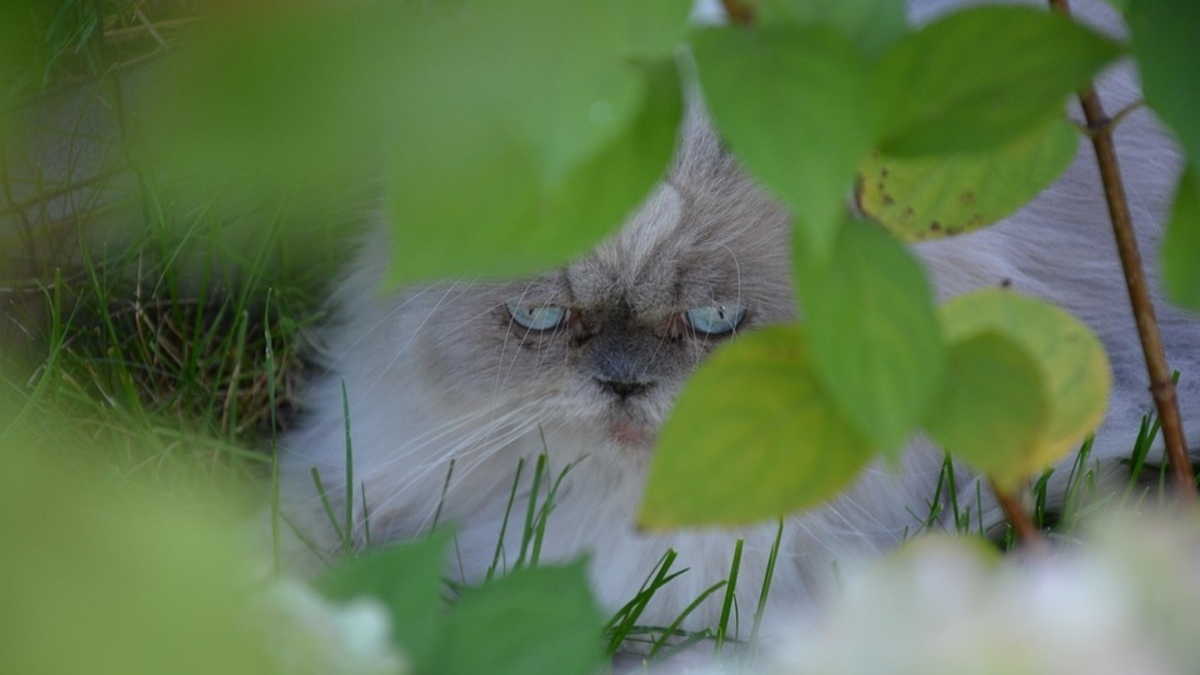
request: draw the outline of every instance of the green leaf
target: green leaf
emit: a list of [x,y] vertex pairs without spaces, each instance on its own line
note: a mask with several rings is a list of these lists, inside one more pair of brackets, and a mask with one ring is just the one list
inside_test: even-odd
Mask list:
[[1192,165],[1182,176],[1177,189],[1168,227],[1163,244],[1162,257],[1164,283],[1173,302],[1195,311],[1200,311],[1200,174]]
[[386,605],[391,615],[393,640],[417,666],[425,670],[431,662],[442,618],[442,575],[446,550],[450,540],[449,532],[440,531],[423,541],[375,550],[349,560],[330,570],[314,583],[317,589],[330,599],[349,600],[364,596],[373,597]]
[[277,9],[260,7],[253,13],[229,11],[208,17],[198,31],[178,44],[171,57],[146,70],[148,113],[143,116],[147,154],[165,177],[204,175],[216,181],[236,180],[279,185],[307,178],[320,185],[329,182],[331,194],[348,185],[345,174],[362,181],[363,167],[378,167],[374,149],[388,129],[392,111],[404,94],[385,85],[397,68],[402,52],[391,44],[402,40],[407,25],[403,12],[361,2],[351,9],[306,3]]
[[869,443],[854,430],[819,385],[800,327],[776,326],[742,336],[719,349],[699,368],[681,394],[661,434],[651,465],[646,495],[638,519],[643,526],[653,528],[708,524],[730,524],[760,521],[822,503],[851,483],[873,456]]
[[[488,277],[513,276],[534,272],[582,253],[618,224],[663,175],[674,148],[682,109],[675,74],[666,63],[649,68],[639,109],[616,137],[574,167],[554,185],[543,184],[525,148],[496,123],[459,117],[461,125],[451,121],[455,116],[447,111],[425,128],[447,126],[420,138],[414,134],[397,154],[403,158],[393,166],[389,201],[396,262],[389,279],[395,283],[467,273]],[[446,153],[438,136],[453,136],[455,152]]]
[[[664,173],[675,144],[681,109],[679,88],[669,50],[687,15],[677,0],[664,7],[630,1],[573,6],[544,0],[527,2],[506,0],[478,5],[469,16],[434,26],[413,45],[412,99],[396,122],[396,151],[389,178],[389,208],[396,262],[390,280],[397,282],[467,274],[488,277],[520,275],[542,270],[583,252],[627,217]],[[571,29],[586,24],[586,32]]]
[[[1005,466],[1008,470],[991,476],[1002,486],[1012,487],[1019,481],[1029,477],[1028,468],[1047,466],[1074,449],[1083,438],[1097,427],[1104,418],[1111,379],[1107,357],[1099,340],[1088,327],[1064,311],[1048,303],[999,289],[977,291],[951,300],[942,306],[940,313],[944,337],[949,344],[960,343],[982,334],[996,334],[1018,346],[1038,366],[1044,387],[1041,393],[1047,405],[1044,424],[1035,442],[1015,456],[994,459],[993,466]],[[998,359],[1000,347],[985,348]],[[1039,392],[1030,392],[1030,396],[1037,397]]]
[[[681,105],[673,52],[685,28],[690,3],[685,0],[645,3],[630,0],[572,5],[546,0],[491,0],[416,8],[427,3],[356,3],[305,10],[269,10],[219,19],[164,70],[161,114],[153,114],[155,154],[204,168],[223,181],[237,182],[306,180],[340,195],[387,172],[387,212],[394,223],[396,281],[463,275],[510,276],[539,271],[585,251],[633,211],[665,171],[676,140]],[[644,151],[634,162],[634,146]]]
[[875,78],[887,116],[879,149],[894,156],[983,150],[1006,143],[1034,125],[1061,112],[1067,95],[1083,86],[1096,71],[1118,55],[1121,49],[1112,41],[1060,15],[1028,7],[1012,6],[981,6],[954,13],[902,38],[884,57]]
[[877,58],[883,54],[891,44],[908,30],[904,1],[900,0],[763,0],[758,6],[756,18],[761,25],[787,24],[828,26],[837,29],[870,57]]
[[944,357],[941,336],[930,288],[922,267],[898,241],[867,222],[851,221],[843,225],[828,261],[806,263],[802,254],[797,254],[797,280],[814,367],[824,389],[863,436],[885,452],[899,447],[940,385]]
[[897,237],[910,242],[932,239],[974,230],[1004,218],[1031,200],[1061,174],[1075,157],[1080,135],[1071,124],[1060,118],[1055,118],[1028,130],[1005,144],[986,151],[910,157],[890,157],[874,152],[860,165],[857,198],[861,211]]
[[868,89],[869,69],[860,50],[830,28],[777,26],[754,31],[731,27],[711,28],[700,31],[694,38],[694,50],[705,99],[716,126],[748,170],[791,208],[798,221],[798,233],[817,257],[826,255],[832,243],[855,166],[870,147],[874,102]]
[[949,346],[946,383],[927,415],[924,426],[931,436],[974,469],[992,477],[1001,484],[1009,486],[1041,471],[1046,459],[1037,453],[1039,438],[1044,430],[1049,409],[1040,367],[1022,347],[1000,333],[985,331],[966,338]]
[[583,561],[564,567],[525,568],[478,588],[467,591],[447,620],[444,639],[437,652],[436,665],[431,671],[443,675],[587,675],[597,671],[603,661],[600,637],[604,619],[589,593]]
[[[5,542],[0,561],[0,598],[4,598],[0,637],[0,673],[48,675],[149,675],[163,673],[183,675],[256,675],[279,672],[280,654],[265,645],[291,631],[289,626],[268,626],[264,619],[274,618],[271,593],[247,587],[247,565],[255,556],[238,534],[245,523],[224,508],[235,493],[226,482],[217,490],[210,473],[207,481],[160,466],[152,476],[118,460],[150,448],[152,442],[132,429],[116,444],[81,429],[57,435],[76,420],[52,414],[32,424],[8,425],[15,411],[0,400],[0,428],[5,432],[0,459],[0,528]],[[47,429],[56,440],[91,438],[87,448],[47,442]],[[179,457],[159,457],[167,465]]]
[[1140,69],[1143,87],[1147,100],[1163,120],[1174,129],[1192,161],[1200,159],[1200,89],[1200,70],[1196,66],[1197,37],[1200,33],[1200,4],[1192,0],[1138,0],[1129,3],[1128,22],[1132,36],[1132,48]]

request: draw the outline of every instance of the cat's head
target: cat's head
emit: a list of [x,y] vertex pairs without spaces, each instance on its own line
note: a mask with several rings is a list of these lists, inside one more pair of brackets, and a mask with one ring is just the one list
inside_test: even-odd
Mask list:
[[667,178],[620,231],[588,256],[552,272],[521,282],[482,285],[451,293],[460,318],[454,331],[424,331],[421,366],[429,387],[454,401],[486,401],[504,410],[524,409],[536,424],[549,432],[567,425],[583,425],[621,447],[643,450],[651,446],[686,378],[710,351],[743,331],[792,319],[796,311],[789,266],[788,217],[783,209],[747,180],[701,118],[688,121],[677,158]]

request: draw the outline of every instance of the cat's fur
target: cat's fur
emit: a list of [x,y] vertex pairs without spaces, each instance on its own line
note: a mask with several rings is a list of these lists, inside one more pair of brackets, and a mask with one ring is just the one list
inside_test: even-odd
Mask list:
[[[741,301],[749,310],[740,331],[795,319],[786,213],[740,171],[697,112],[692,114],[670,175],[618,234],[581,260],[532,279],[500,283],[451,281],[380,297],[379,286],[387,264],[385,234],[375,233],[334,295],[339,318],[325,337],[326,368],[307,396],[308,419],[284,440],[283,483],[285,514],[329,553],[339,547],[313,486],[309,469],[316,466],[339,515],[344,505],[345,445],[342,386],[348,391],[356,503],[365,491],[372,544],[402,540],[429,529],[441,503],[441,522],[455,522],[458,540],[449,564],[451,577],[477,581],[491,563],[518,461],[546,452],[554,476],[571,464],[548,520],[542,561],[590,555],[590,575],[600,602],[612,609],[629,600],[668,547],[680,553],[676,568],[690,570],[657,594],[641,621],[665,626],[702,590],[727,577],[734,539],[746,539],[739,602],[744,618],[754,606],[776,524],[729,530],[691,530],[659,535],[637,531],[634,522],[656,433],[689,372],[721,341],[688,331],[679,314],[694,307]],[[1103,337],[1113,362],[1115,389],[1108,418],[1097,439],[1096,454],[1111,458],[1129,452],[1139,417],[1152,405],[1090,148],[1081,143],[1080,158],[1061,181],[1007,222],[981,232],[918,247],[943,297],[980,287],[1003,285],[1059,303],[1090,324]],[[942,463],[941,451],[916,441],[897,472],[874,466],[843,496],[819,510],[787,518],[772,590],[773,603],[801,602],[832,583],[838,568],[871,558],[918,530]],[[1136,220],[1144,227],[1143,246],[1152,253],[1178,169],[1178,155],[1146,110],[1135,112],[1119,127],[1118,142]],[[1200,334],[1196,323],[1160,305],[1160,318],[1173,365],[1184,372],[1179,388],[1186,420],[1200,420]],[[515,300],[570,307],[573,319],[547,334],[527,333],[513,323],[504,303]],[[505,541],[507,562],[515,561],[529,485],[527,467]],[[1114,111],[1138,96],[1128,71],[1105,82],[1106,105]],[[688,627],[712,626],[720,607],[712,598],[688,620]],[[357,503],[356,543],[364,542],[363,514]],[[920,9],[937,11],[943,3],[930,2]],[[453,460],[454,469],[443,498],[443,486]]]

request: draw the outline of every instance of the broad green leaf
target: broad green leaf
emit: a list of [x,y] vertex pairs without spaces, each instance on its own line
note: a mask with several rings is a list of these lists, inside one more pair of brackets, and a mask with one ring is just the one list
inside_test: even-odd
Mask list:
[[823,25],[837,29],[870,57],[877,58],[883,54],[892,43],[908,30],[904,0],[763,0],[758,6],[756,19],[761,25],[784,24],[809,25]]
[[1176,303],[1195,311],[1200,311],[1200,173],[1192,166],[1182,176],[1177,189],[1169,223],[1163,244],[1162,259],[1164,281],[1171,298]]
[[700,80],[709,110],[718,129],[748,170],[789,206],[798,219],[798,234],[817,257],[828,254],[855,167],[870,146],[874,102],[869,93],[869,70],[861,51],[831,29],[815,27],[776,26],[753,31],[732,27],[711,28],[700,31],[693,40]]
[[983,331],[948,346],[947,374],[944,387],[929,410],[924,425],[929,434],[952,453],[966,461],[972,468],[989,476],[1003,485],[1010,486],[1036,474],[1044,467],[1047,459],[1038,453],[1040,436],[1044,430],[1049,408],[1040,366],[1017,344],[999,332]]
[[874,152],[860,165],[857,198],[861,211],[897,237],[910,242],[933,239],[978,229],[1007,216],[1031,200],[1062,173],[1075,157],[1079,142],[1079,132],[1062,118],[1054,118],[1031,129],[1002,145],[986,151],[910,157],[890,157]]
[[[469,11],[459,11],[447,20],[419,24],[420,36],[410,36],[408,72],[412,74],[410,96],[429,96],[421,103],[445,115],[449,106],[465,105],[470,119],[492,116],[531,161],[542,189],[554,189],[578,163],[592,156],[626,129],[645,99],[644,63],[671,59],[673,46],[685,25],[689,3],[677,0],[654,4],[625,0],[600,3],[569,4],[547,0],[488,0],[466,4]],[[438,124],[433,130],[398,128],[398,133],[409,140],[422,131],[444,131]],[[452,137],[446,137],[450,149],[456,146]]]
[[478,588],[468,590],[448,618],[443,639],[437,651],[435,666],[429,671],[443,675],[587,675],[597,672],[603,661],[599,637],[604,620],[589,592],[583,561],[569,566],[525,568]]
[[423,541],[371,551],[337,566],[318,579],[315,585],[320,592],[333,599],[348,600],[369,596],[385,604],[391,615],[393,640],[419,668],[427,668],[431,661],[442,618],[442,575],[446,551],[450,538],[447,532],[439,532]]
[[[341,193],[387,174],[387,211],[395,226],[395,280],[468,275],[488,277],[536,272],[583,252],[634,210],[665,170],[677,133],[680,106],[673,51],[685,28],[690,3],[685,0],[645,3],[630,0],[572,5],[546,0],[491,0],[417,7],[428,3],[359,3],[235,11],[189,43],[183,58],[163,72],[164,112],[154,117],[156,152],[207,168],[223,180],[243,182],[305,179]],[[633,160],[635,145],[645,153]],[[253,168],[249,179],[238,173]]]
[[941,335],[933,305],[931,288],[919,263],[898,241],[869,223],[852,220],[842,226],[829,259],[823,262],[805,262],[802,252],[796,255],[798,289],[803,308],[813,369],[819,375],[821,384],[849,421],[882,452],[897,450],[940,385],[944,355]]
[[1119,54],[1120,48],[1110,40],[1058,14],[1022,6],[984,6],[962,10],[926,26],[896,43],[883,59],[877,71],[876,85],[887,114],[879,149],[892,156],[977,151],[1004,144],[1045,119],[1060,114],[1067,96],[1082,86],[1101,67]]
[[669,50],[686,19],[687,4],[674,0],[665,7],[631,1],[571,5],[545,0],[505,0],[474,5],[471,14],[434,26],[411,45],[413,98],[398,120],[388,203],[396,253],[391,278],[395,282],[467,273],[484,277],[526,274],[561,262],[584,251],[627,217],[666,169],[676,137],[681,105]]
[[147,81],[149,110],[139,121],[145,125],[146,147],[142,148],[163,174],[155,178],[206,175],[217,181],[237,180],[282,185],[308,178],[333,184],[331,192],[346,188],[345,174],[360,180],[365,167],[378,168],[377,146],[389,127],[392,110],[406,94],[386,85],[402,58],[393,42],[407,31],[406,12],[360,3],[350,9],[306,3],[278,9],[217,13],[174,49],[173,56],[137,74]]
[[[625,218],[663,175],[675,144],[682,106],[675,74],[667,63],[647,65],[639,107],[616,136],[583,159],[552,184],[544,183],[527,147],[512,137],[497,120],[474,119],[470,107],[449,106],[435,112],[427,125],[410,125],[430,133],[406,135],[405,144],[398,148],[390,176],[389,215],[394,235],[395,262],[389,279],[394,283],[468,273],[488,277],[526,274],[559,263],[586,250]],[[445,142],[453,143],[454,152],[445,152]]]
[[[270,593],[249,587],[248,567],[255,558],[236,534],[245,525],[221,507],[234,492],[212,489],[186,477],[182,483],[97,459],[113,456],[125,456],[142,441],[131,428],[119,450],[97,437],[93,447],[62,447],[47,442],[43,423],[70,426],[67,417],[54,417],[28,425],[6,426],[15,410],[0,404],[0,427],[5,433],[0,456],[0,528],[5,542],[0,561],[0,596],[3,600],[0,637],[0,671],[7,674],[70,675],[156,675],[164,672],[181,675],[256,675],[279,672],[279,655],[267,647],[270,641],[288,633],[290,626],[268,625]],[[71,438],[85,438],[83,428]],[[135,474],[147,482],[135,485]]]
[[940,310],[943,333],[948,343],[959,343],[984,333],[992,333],[1003,337],[1022,349],[1037,364],[1045,389],[1041,392],[1047,404],[1044,426],[1035,443],[1018,457],[1012,457],[1011,472],[1006,475],[993,475],[994,479],[1011,486],[1018,478],[1017,473],[1024,467],[1049,465],[1070,451],[1104,419],[1111,379],[1107,357],[1101,343],[1088,327],[1064,311],[1047,303],[1004,290],[993,289],[980,291],[950,300]]
[[800,327],[777,326],[742,336],[719,349],[699,368],[681,394],[661,434],[651,466],[646,494],[638,521],[648,528],[756,522],[819,504],[832,497],[851,483],[873,456],[869,442],[858,434],[820,387]]
[[1128,21],[1132,36],[1132,48],[1140,69],[1143,88],[1148,101],[1163,120],[1175,131],[1192,160],[1200,159],[1200,68],[1196,68],[1197,52],[1197,38],[1200,34],[1200,4],[1192,0],[1137,0],[1129,3]]

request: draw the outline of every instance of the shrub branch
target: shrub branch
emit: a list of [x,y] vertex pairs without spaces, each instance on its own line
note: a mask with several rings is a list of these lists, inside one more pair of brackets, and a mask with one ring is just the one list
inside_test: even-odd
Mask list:
[[1033,552],[1040,551],[1045,549],[1048,545],[1046,540],[1033,521],[1028,510],[1022,504],[1018,496],[1013,492],[1002,488],[993,481],[990,481],[992,490],[996,497],[998,503],[1016,534],[1020,543]]
[[[1143,265],[1135,237],[1130,213],[1112,137],[1112,121],[1105,113],[1100,99],[1093,85],[1089,83],[1079,96],[1093,147],[1096,155],[1112,225],[1151,384],[1150,388],[1161,424],[1169,462],[1182,499],[1189,504],[1196,501],[1196,489],[1189,459],[1171,371],[1167,362]],[[1053,10],[1070,17],[1069,0],[1048,0]]]
[[753,22],[754,14],[754,9],[752,4],[743,0],[721,0],[721,3],[731,23],[739,25],[748,25]]

